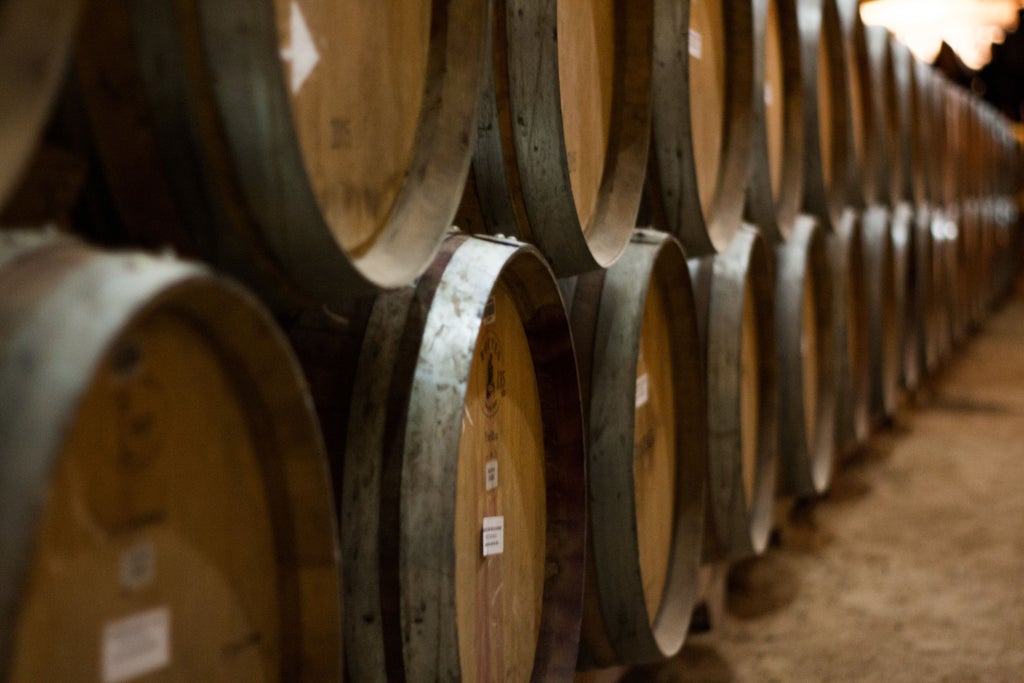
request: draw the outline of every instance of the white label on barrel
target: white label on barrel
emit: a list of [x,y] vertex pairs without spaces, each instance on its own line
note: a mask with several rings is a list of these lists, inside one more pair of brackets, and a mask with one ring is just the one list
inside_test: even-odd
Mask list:
[[640,408],[648,402],[649,398],[649,383],[648,374],[644,373],[637,378],[636,386],[635,407]]
[[300,8],[297,2],[292,2],[290,13],[289,40],[290,44],[281,50],[280,55],[283,60],[290,63],[290,76],[292,93],[296,95],[319,61],[320,56]]
[[485,517],[483,521],[482,542],[483,556],[499,555],[503,553],[503,532],[504,520],[503,516],[497,516],[493,517]]
[[102,644],[102,680],[106,683],[119,683],[157,670],[170,664],[171,645],[170,640],[170,608],[160,607],[108,623],[103,627]]
[[702,59],[702,37],[700,33],[691,27],[688,32],[689,55],[697,59]]
[[773,104],[774,99],[773,94],[773,90],[771,84],[766,83],[764,87],[764,101],[765,105],[769,106]]
[[495,489],[498,487],[498,461],[495,459],[491,459],[486,462],[485,469],[485,488],[488,492]]

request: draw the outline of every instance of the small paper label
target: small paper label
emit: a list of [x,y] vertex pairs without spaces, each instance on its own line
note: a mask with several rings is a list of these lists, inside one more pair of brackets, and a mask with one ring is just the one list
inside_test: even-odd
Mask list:
[[495,489],[498,487],[498,461],[495,459],[491,459],[486,462],[485,469],[485,488],[487,492]]
[[688,34],[689,55],[697,59],[702,59],[702,37],[700,33],[694,29],[690,27]]
[[103,629],[102,642],[102,680],[106,683],[119,683],[149,673],[166,666],[170,663],[171,644],[170,639],[170,608],[160,607],[106,624]]
[[486,302],[483,315],[483,324],[492,324],[495,319],[495,303],[493,297]]
[[483,518],[483,530],[482,534],[483,546],[483,556],[499,555],[503,553],[503,532],[504,520],[503,516]]
[[766,83],[764,87],[764,101],[765,105],[769,106],[773,104],[774,100],[773,90],[771,84]]
[[639,408],[647,403],[649,399],[649,385],[648,374],[644,373],[637,378],[636,386],[635,407]]

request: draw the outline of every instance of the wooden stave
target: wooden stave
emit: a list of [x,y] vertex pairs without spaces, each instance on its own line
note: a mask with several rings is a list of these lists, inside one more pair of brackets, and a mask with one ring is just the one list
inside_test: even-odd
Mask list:
[[[774,328],[774,283],[767,246],[757,229],[743,226],[727,252],[711,257],[689,259],[707,374],[709,434],[708,510],[703,557],[704,563],[739,559],[763,553],[767,545],[771,527],[778,468],[777,376]],[[756,447],[755,489],[751,501],[746,500],[743,485],[742,427],[740,423],[741,379],[739,372],[744,298],[748,279],[754,302],[758,339],[759,402]]]
[[4,150],[4,159],[0,166],[0,210],[5,205],[25,170],[41,133],[61,82],[67,58],[73,44],[81,4],[80,0],[5,0],[0,32],[0,100],[3,104],[0,114],[0,149]]
[[[805,149],[803,210],[817,218],[828,232],[833,233],[848,199],[849,167],[856,162],[848,157],[852,144],[848,120],[850,108],[847,84],[846,50],[839,49],[843,41],[843,27],[835,0],[799,0],[798,8],[801,54],[805,87],[803,114]],[[819,74],[824,66],[829,74],[832,141],[833,148],[830,157],[822,151],[820,128],[825,125],[819,105]],[[822,48],[827,51],[826,63],[822,65],[819,52]],[[829,159],[831,168],[826,171],[825,166]]]
[[[611,269],[580,275],[575,282],[561,285],[568,301],[581,377],[581,387],[589,431],[588,468],[590,499],[589,555],[584,626],[581,640],[579,669],[659,661],[674,655],[682,648],[697,597],[699,561],[705,523],[707,449],[706,402],[693,295],[682,248],[672,236],[651,230],[638,229],[621,257]],[[646,606],[639,566],[622,559],[638,557],[631,457],[628,469],[614,464],[622,443],[633,443],[634,394],[622,390],[622,369],[626,378],[635,377],[644,304],[657,262],[675,262],[680,269],[673,269],[678,337],[689,351],[677,355],[689,368],[677,366],[677,385],[691,388],[677,404],[677,423],[682,426],[677,488],[673,548],[664,589],[654,625]],[[612,481],[625,480],[620,499]],[[621,430],[607,427],[626,421]],[[617,345],[599,341],[616,338]]]
[[884,26],[865,26],[865,34],[868,56],[868,70],[871,86],[874,91],[872,98],[875,134],[871,142],[875,149],[876,177],[878,181],[878,194],[876,200],[885,205],[894,206],[899,202],[903,185],[902,168],[895,160],[901,146],[897,102],[897,85],[890,32]]
[[650,159],[648,165],[645,197],[650,207],[653,226],[674,235],[682,244],[689,257],[696,258],[725,252],[732,240],[743,228],[744,199],[752,141],[753,57],[750,38],[753,24],[751,0],[726,0],[723,4],[725,23],[732,30],[725,35],[731,60],[725,66],[727,88],[722,141],[719,151],[723,159],[711,211],[705,211],[701,205],[692,135],[689,68],[689,32],[691,0],[655,0],[655,55],[653,77],[653,104]]
[[847,209],[836,233],[828,238],[834,285],[834,311],[836,315],[836,373],[837,377],[836,396],[836,445],[840,458],[853,452],[867,442],[871,432],[869,413],[871,384],[868,333],[869,322],[866,290],[867,286],[860,213],[852,209]]
[[917,132],[918,128],[926,124],[927,117],[920,100],[921,88],[918,82],[920,75],[917,67],[918,62],[908,46],[897,39],[895,35],[891,35],[890,40],[896,89],[896,110],[899,134],[899,163],[901,167],[900,176],[902,180],[899,192],[901,199],[916,206],[925,202],[927,196],[923,150],[919,144]]
[[[538,4],[518,0],[495,3],[489,55],[485,60],[490,67],[480,97],[480,116],[473,166],[473,189],[485,232],[496,235],[510,235],[535,244],[548,259],[556,275],[563,277],[610,266],[619,256],[629,240],[643,192],[651,114],[651,75],[653,55],[653,1],[648,0],[632,5],[632,12],[616,6],[616,47],[615,90],[609,145],[615,152],[606,162],[595,213],[586,226],[581,224],[570,181],[558,77],[557,14],[558,0]],[[495,72],[505,77],[496,82]]]
[[915,319],[917,343],[917,371],[919,382],[922,387],[937,365],[938,350],[933,319],[935,302],[934,281],[934,245],[932,229],[933,213],[931,206],[925,203],[918,206],[915,210],[912,223],[914,232],[915,248],[916,315]]
[[[750,169],[746,184],[744,219],[759,228],[771,245],[785,241],[793,229],[802,201],[804,182],[803,178],[805,141],[801,118],[805,96],[799,44],[785,37],[798,35],[797,0],[752,0],[753,83]],[[769,1],[775,2],[782,62],[783,92],[778,95],[783,101],[783,120],[781,174],[779,197],[774,196],[766,105],[767,34],[772,28],[769,24]]]
[[[583,593],[585,483],[582,414],[568,322],[551,271],[535,248],[514,241],[453,235],[444,242],[437,258],[415,286],[378,296],[370,318],[356,374],[346,450],[341,516],[342,546],[351,583],[346,584],[348,675],[361,680],[430,680],[459,673],[453,588],[444,585],[435,550],[446,547],[444,520],[451,520],[455,501],[443,502],[445,490],[421,471],[411,484],[403,454],[409,441],[430,455],[441,458],[453,441],[457,444],[463,405],[460,399],[457,411],[442,410],[429,414],[432,424],[439,413],[445,417],[440,427],[431,427],[430,437],[408,433],[408,425],[424,417],[429,403],[442,401],[436,382],[445,382],[447,370],[433,377],[415,366],[426,328],[446,324],[430,311],[436,297],[457,294],[461,310],[482,316],[491,287],[474,289],[464,269],[477,271],[472,279],[495,285],[503,277],[523,300],[531,315],[523,322],[536,332],[530,343],[535,362],[544,364],[537,381],[549,392],[543,411],[546,449],[562,444],[568,455],[560,470],[548,462],[548,553],[544,614],[532,677],[542,680],[571,680],[575,666]],[[419,495],[434,517],[445,518],[417,526],[406,513],[412,487],[423,487]],[[378,551],[373,530],[387,525],[389,544]],[[401,559],[421,560],[417,566],[387,568],[383,564]],[[432,623],[439,626],[435,636],[407,633]],[[369,461],[376,447],[385,451],[382,466]],[[446,557],[439,564],[449,568],[447,575],[454,577],[454,557]],[[446,603],[441,616],[424,614],[423,610]],[[362,633],[373,621],[382,624],[383,633]],[[377,416],[368,428],[359,420],[376,408]],[[423,376],[418,394],[401,397]],[[377,583],[381,596],[370,595],[366,581]],[[404,649],[424,640],[428,643],[410,655]],[[382,619],[379,598],[392,613]],[[430,646],[431,642],[456,649],[455,653]],[[463,273],[447,272],[454,262]],[[552,490],[557,494],[557,507],[551,506]],[[390,434],[404,424],[401,437]],[[359,662],[371,649],[370,662]],[[370,503],[355,504],[370,495]]]
[[919,367],[918,310],[919,302],[917,297],[920,287],[917,276],[918,248],[914,209],[910,203],[902,201],[892,211],[891,228],[895,271],[894,275],[896,302],[901,317],[900,332],[900,381],[903,388],[911,392],[916,390],[920,382]]
[[[840,20],[847,72],[846,79],[849,106],[847,113],[849,146],[847,152],[848,163],[846,171],[847,187],[846,203],[859,210],[878,202],[882,192],[880,179],[878,175],[878,147],[875,143],[879,124],[875,115],[874,93],[871,86],[870,62],[865,30],[859,11],[859,0],[835,0]],[[858,137],[861,141],[861,147],[857,143]]]
[[[297,298],[340,305],[355,296],[406,283],[427,267],[454,215],[468,168],[475,120],[487,6],[465,0],[445,1],[433,26],[426,101],[439,98],[442,106],[423,109],[408,177],[422,184],[404,183],[378,243],[360,256],[344,251],[321,212],[299,148],[277,45],[276,30],[269,0],[259,10],[233,3],[187,3],[175,15],[167,2],[130,10],[124,4],[112,10],[127,33],[84,31],[78,59],[94,129],[123,125],[125,113],[131,128],[144,128],[151,119],[152,131],[139,131],[145,151],[135,152],[141,138],[126,138],[117,130],[99,136],[101,157],[132,236],[157,247],[169,243],[185,253],[198,253],[246,280],[277,308]],[[109,46],[96,42],[96,34],[120,43],[115,61],[122,84],[130,89],[135,111],[125,111],[125,102],[107,99],[101,88],[110,64]],[[158,195],[156,206],[140,206],[135,193]],[[154,235],[147,221],[164,224]],[[141,179],[128,177],[141,168],[145,171]],[[253,117],[253,102],[262,115]]]
[[[825,493],[831,482],[835,460],[836,379],[835,350],[832,273],[827,251],[827,235],[820,225],[809,219],[796,222],[791,240],[776,250],[776,338],[779,414],[778,445],[780,472],[779,494],[802,498],[814,497]],[[817,379],[815,420],[813,425],[808,424],[805,406],[803,331],[807,285],[813,288],[816,337]]]
[[868,208],[862,215],[862,235],[865,260],[868,299],[871,379],[871,394],[870,411],[873,421],[878,422],[892,417],[897,407],[899,397],[901,320],[896,298],[896,276],[894,247],[890,228],[891,216],[887,209],[877,205]]
[[[21,489],[43,491],[57,460],[71,415],[108,348],[141,317],[161,309],[191,317],[222,349],[228,372],[245,374],[271,428],[260,431],[289,460],[277,470],[279,480],[270,485],[291,504],[273,524],[275,532],[295,532],[290,544],[276,549],[279,563],[296,563],[278,569],[291,575],[285,594],[295,600],[287,625],[302,634],[287,650],[290,657],[280,675],[297,680],[342,679],[340,572],[332,498],[320,435],[298,367],[282,334],[249,294],[196,266],[167,258],[97,252],[73,240],[50,234],[11,232],[0,236],[0,267],[17,266],[18,259],[54,259],[57,278],[40,300],[24,301],[5,313],[6,345],[16,357],[30,347],[37,358],[50,360],[37,366],[40,375],[29,379],[22,362],[0,364],[0,378],[11,393],[27,396],[17,410],[0,415],[0,431],[7,435],[5,442],[36,454],[29,468],[3,472],[0,481],[16,481]],[[19,501],[17,495],[4,495],[4,536],[9,548],[18,547],[12,557],[28,553],[33,544],[30,532],[42,511],[45,495]],[[6,590],[0,599],[3,634],[12,632],[18,594],[29,568],[0,562]],[[34,411],[62,427],[41,433],[26,415]],[[6,637],[0,641],[0,670],[7,679],[11,655]],[[75,335],[53,334],[54,327],[71,323],[79,327]],[[216,329],[228,325],[235,331],[249,329],[243,339]],[[16,542],[7,522],[23,524]],[[18,457],[4,457],[5,467],[18,467]],[[70,304],[76,304],[73,316],[66,315]]]

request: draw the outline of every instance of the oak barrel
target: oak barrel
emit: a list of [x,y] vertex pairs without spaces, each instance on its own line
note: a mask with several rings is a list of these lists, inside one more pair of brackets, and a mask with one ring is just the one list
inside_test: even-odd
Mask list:
[[643,189],[651,115],[651,74],[653,54],[653,0],[625,4],[608,0],[501,0],[495,3],[485,84],[481,95],[479,131],[473,165],[474,184],[469,188],[483,216],[481,231],[514,236],[537,245],[560,277],[609,266],[621,254],[636,222]]
[[78,53],[79,74],[105,174],[132,239],[147,243],[170,243],[180,250],[201,255],[248,280],[270,299],[289,289],[316,301],[336,303],[352,296],[407,283],[428,265],[458,207],[472,151],[489,5],[471,0],[402,3],[241,0],[131,3],[117,0],[91,6]]
[[777,483],[778,461],[778,399],[774,280],[769,249],[758,231],[743,225],[725,253],[689,260],[703,344],[708,394],[709,454],[708,526],[705,535],[704,561],[732,560],[760,553],[767,547]]
[[898,103],[899,99],[892,45],[892,36],[884,26],[872,25],[864,28],[868,60],[867,64],[868,82],[871,89],[872,123],[872,137],[866,142],[874,148],[871,160],[875,166],[874,176],[877,182],[877,202],[894,207],[902,197],[903,183],[903,169],[900,163],[901,137]]
[[180,680],[324,681],[340,678],[341,607],[334,509],[321,440],[303,380],[282,335],[250,295],[201,268],[167,258],[100,253],[68,239],[21,232],[0,235],[0,379],[8,401],[0,415],[0,521],[4,547],[0,564],[0,678],[7,681],[125,680],[146,674]]
[[862,226],[859,212],[851,210],[845,212],[835,234],[829,237],[829,250],[832,267],[836,354],[836,442],[839,458],[851,453],[865,443],[870,434],[870,404],[871,380],[868,299]]
[[370,316],[355,378],[344,462],[341,526],[345,573],[347,672],[360,681],[470,681],[571,680],[575,668],[583,595],[586,493],[582,415],[570,329],[553,275],[537,251],[519,242],[452,235],[416,285],[377,297]]
[[803,210],[817,218],[828,233],[834,232],[848,199],[848,157],[850,145],[848,138],[848,98],[842,26],[835,0],[801,0],[798,4],[799,39],[805,91],[803,102],[803,117],[805,148]]
[[589,527],[588,562],[580,666],[586,668],[657,661],[677,654],[684,642],[696,598],[705,514],[705,482],[708,452],[707,401],[696,311],[686,258],[677,240],[664,233],[638,229],[620,259],[611,268],[579,276],[574,283],[565,283],[576,350],[588,431]]
[[646,195],[653,225],[677,236],[691,258],[726,251],[741,229],[752,139],[752,101],[754,97],[754,65],[751,0],[663,0],[655,3],[655,46],[651,156]]
[[80,0],[5,0],[0,18],[0,151],[0,211],[14,189],[36,145],[62,77],[67,57],[73,44],[80,5]]
[[847,203],[857,210],[879,201],[881,190],[877,158],[880,147],[874,142],[878,134],[878,124],[874,105],[875,95],[871,81],[870,63],[865,28],[860,16],[858,0],[835,0],[841,25],[848,100],[847,114],[848,126],[847,177]]
[[897,298],[897,272],[894,264],[895,252],[891,228],[891,213],[881,205],[874,205],[862,213],[862,234],[867,286],[867,303],[869,319],[869,338],[871,377],[871,392],[870,413],[875,423],[892,417],[898,406],[900,389],[902,322],[900,303]]
[[796,0],[756,0],[753,4],[753,62],[752,135],[750,169],[747,181],[744,214],[747,221],[759,227],[771,246],[785,241],[791,234],[800,209],[804,188],[804,136],[802,115],[805,90],[800,62],[800,45],[793,37],[798,33]]
[[833,304],[833,279],[827,249],[827,239],[819,223],[805,217],[796,222],[792,236],[786,244],[778,248],[775,266],[776,288],[776,349],[778,357],[780,493],[797,497],[811,497],[824,493],[830,484],[835,458],[836,379]]

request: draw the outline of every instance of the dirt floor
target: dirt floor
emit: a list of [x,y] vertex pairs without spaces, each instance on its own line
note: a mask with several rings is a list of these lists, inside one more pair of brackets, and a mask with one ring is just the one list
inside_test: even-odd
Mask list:
[[682,657],[656,671],[634,672],[628,680],[691,681],[1024,681],[1024,294],[1018,293],[959,353],[916,406],[901,413],[894,427],[874,437],[866,451],[841,468],[829,497],[808,509],[797,510],[768,555],[733,572],[724,622],[713,633],[692,638]]

